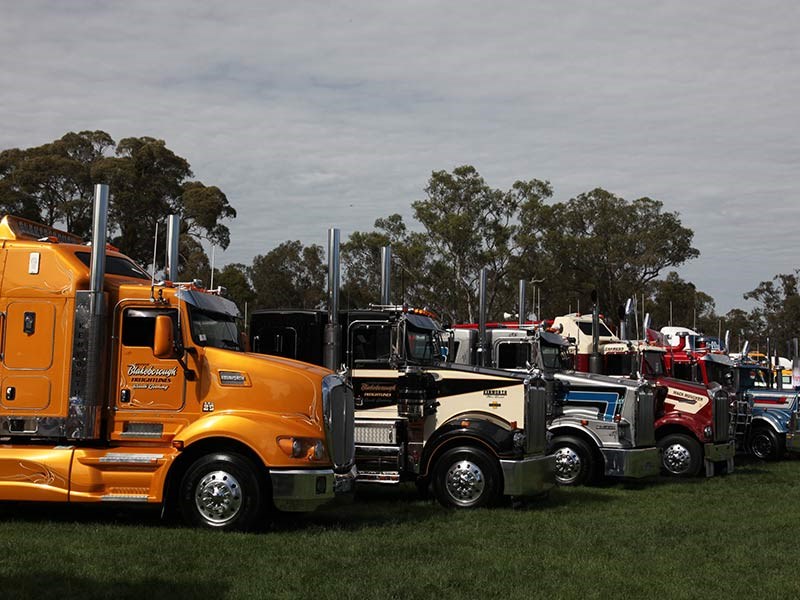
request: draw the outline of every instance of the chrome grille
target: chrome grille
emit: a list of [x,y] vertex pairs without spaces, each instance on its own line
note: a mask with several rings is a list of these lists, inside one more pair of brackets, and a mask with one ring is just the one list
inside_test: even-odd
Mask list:
[[355,448],[354,443],[355,430],[354,421],[354,395],[351,387],[345,383],[340,376],[332,374],[323,378],[322,387],[323,407],[325,428],[329,451],[336,471],[345,471],[350,469],[354,463]]
[[728,393],[723,390],[719,390],[713,394],[713,417],[714,431],[713,433],[715,442],[724,442],[731,439],[731,425],[736,423],[739,412],[736,407],[735,403],[732,404]]
[[635,418],[634,444],[638,447],[651,446],[655,446],[655,388],[649,385],[640,387],[637,391],[637,395]]
[[527,386],[526,396],[525,417],[525,428],[526,446],[525,451],[526,455],[539,454],[545,452],[547,429],[546,420],[547,393],[544,386],[537,386],[536,384]]

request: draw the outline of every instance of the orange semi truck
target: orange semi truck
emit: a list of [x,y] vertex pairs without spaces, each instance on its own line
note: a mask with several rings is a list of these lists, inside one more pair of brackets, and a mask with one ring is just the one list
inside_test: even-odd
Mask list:
[[224,530],[250,529],[263,521],[269,509],[307,512],[332,501],[338,492],[350,492],[354,480],[353,393],[341,377],[323,368],[289,360],[242,352],[236,325],[238,311],[233,302],[193,284],[156,283],[128,257],[105,245],[108,187],[100,185],[95,190],[93,239],[90,247],[71,234],[7,215],[0,226],[0,500],[101,503],[113,502],[161,504],[164,514],[180,515],[188,524]]

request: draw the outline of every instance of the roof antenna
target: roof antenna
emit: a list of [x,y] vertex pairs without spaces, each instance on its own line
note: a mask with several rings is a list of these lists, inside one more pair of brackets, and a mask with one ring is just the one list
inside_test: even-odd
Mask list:
[[212,290],[214,289],[214,277],[215,255],[215,244],[212,244],[211,251],[211,267],[210,284],[209,289]]

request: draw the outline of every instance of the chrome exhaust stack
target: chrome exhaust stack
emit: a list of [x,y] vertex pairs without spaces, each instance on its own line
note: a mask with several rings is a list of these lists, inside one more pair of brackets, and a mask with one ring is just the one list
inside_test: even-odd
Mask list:
[[167,280],[174,282],[178,281],[179,249],[180,222],[179,215],[175,214],[168,215],[167,226],[167,238],[166,259],[165,276]]
[[487,299],[487,270],[485,267],[480,270],[479,291],[478,340],[477,357],[477,364],[482,367],[486,366],[487,360],[488,348],[486,327]]
[[391,258],[392,260],[391,245],[381,248],[381,296],[380,303],[385,306],[390,304],[391,286]]
[[92,245],[88,291],[80,290],[76,292],[73,343],[68,417],[65,422],[65,436],[69,439],[98,439],[100,435],[103,403],[106,380],[106,344],[107,310],[104,289],[108,203],[109,190],[106,184],[97,184],[95,190],[92,235]]
[[526,280],[520,278],[519,283],[519,289],[518,312],[519,310],[518,319],[518,323],[521,327],[525,322],[526,296]]
[[341,327],[339,321],[340,267],[340,230],[332,228],[328,233],[328,301],[327,305],[328,315],[328,322],[325,327],[323,357],[325,367],[336,372],[340,366],[340,331]]

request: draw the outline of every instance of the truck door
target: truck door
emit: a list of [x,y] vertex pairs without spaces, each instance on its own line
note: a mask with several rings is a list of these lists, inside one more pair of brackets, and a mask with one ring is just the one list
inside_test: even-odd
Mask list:
[[156,315],[165,314],[172,318],[176,340],[178,338],[178,314],[176,309],[149,307],[129,307],[123,309],[120,321],[119,344],[119,370],[117,400],[117,407],[121,410],[131,410],[178,411],[184,407],[186,391],[183,370],[177,359],[157,359],[153,353],[153,347]]

